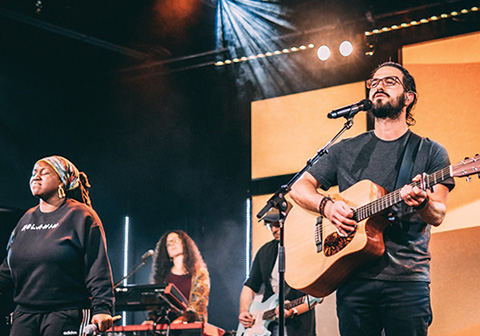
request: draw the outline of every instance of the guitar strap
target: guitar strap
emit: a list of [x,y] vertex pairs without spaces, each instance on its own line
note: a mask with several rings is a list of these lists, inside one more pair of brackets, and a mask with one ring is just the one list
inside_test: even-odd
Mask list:
[[413,170],[415,159],[420,145],[421,137],[411,132],[407,140],[401,164],[394,189],[396,190],[402,187],[411,181],[410,177]]

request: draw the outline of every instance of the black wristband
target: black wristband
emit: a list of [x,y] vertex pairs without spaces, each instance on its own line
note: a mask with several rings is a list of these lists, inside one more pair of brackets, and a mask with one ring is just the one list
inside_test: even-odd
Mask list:
[[319,213],[324,217],[326,217],[324,212],[324,208],[325,208],[327,202],[330,201],[333,203],[333,201],[331,197],[329,196],[324,196],[321,201],[319,205]]
[[427,196],[419,205],[415,206],[412,207],[416,210],[420,210],[426,207],[426,206],[430,200],[428,194]]

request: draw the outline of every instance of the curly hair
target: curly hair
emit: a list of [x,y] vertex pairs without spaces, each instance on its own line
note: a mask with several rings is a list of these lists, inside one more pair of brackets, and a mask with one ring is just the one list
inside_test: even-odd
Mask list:
[[182,242],[184,259],[183,260],[186,270],[193,276],[201,267],[205,268],[206,267],[198,248],[192,239],[182,230],[174,230],[165,232],[157,243],[154,256],[153,258],[151,282],[153,284],[163,284],[166,277],[173,266],[173,261],[169,256],[167,250],[167,243],[166,245],[167,236],[171,233],[176,233]]
[[417,93],[415,81],[412,75],[408,71],[408,70],[398,63],[389,61],[390,62],[385,62],[381,64],[372,72],[371,77],[381,68],[386,66],[395,68],[401,71],[403,75],[402,81],[404,86],[408,92],[414,94],[414,98],[412,103],[407,107],[406,112],[406,122],[409,127],[415,125],[416,121],[413,117],[413,113],[411,111],[416,103],[417,101]]

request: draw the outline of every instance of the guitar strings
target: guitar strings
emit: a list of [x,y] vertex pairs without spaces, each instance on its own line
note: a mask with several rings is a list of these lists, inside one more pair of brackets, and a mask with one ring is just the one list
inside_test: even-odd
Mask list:
[[[401,188],[396,190],[373,201],[367,204],[354,209],[355,218],[357,222],[359,222],[373,215],[374,214],[386,209],[395,204],[399,203],[402,199],[400,193]],[[448,166],[430,175],[426,175],[425,178],[427,189],[451,177],[450,166]],[[412,182],[409,186],[416,187],[414,186],[421,187],[421,182]]]

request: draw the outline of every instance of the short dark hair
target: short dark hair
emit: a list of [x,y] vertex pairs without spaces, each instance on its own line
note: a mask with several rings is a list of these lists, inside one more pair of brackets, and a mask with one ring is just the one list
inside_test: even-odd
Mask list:
[[379,65],[372,73],[371,77],[381,68],[386,66],[393,67],[401,71],[403,75],[402,81],[408,93],[414,93],[414,98],[412,103],[407,107],[406,112],[406,122],[408,126],[413,126],[416,122],[411,111],[416,103],[417,101],[417,93],[415,81],[412,75],[408,71],[405,67],[398,63],[389,61],[390,62],[385,62]]

